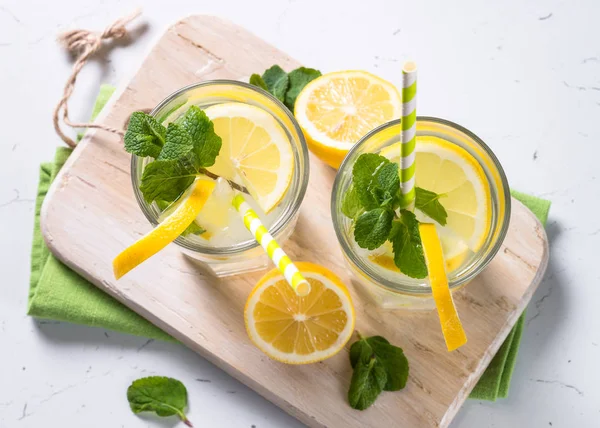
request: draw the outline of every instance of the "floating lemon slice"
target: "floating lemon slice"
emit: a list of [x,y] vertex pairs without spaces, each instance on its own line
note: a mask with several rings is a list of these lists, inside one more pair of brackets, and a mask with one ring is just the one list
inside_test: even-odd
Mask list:
[[421,237],[428,273],[429,280],[433,296],[437,309],[443,334],[447,347],[448,351],[452,351],[467,343],[467,338],[459,318],[450,292],[444,260],[441,243],[437,233],[435,225],[430,223],[419,223],[419,232]]
[[[448,213],[446,228],[452,233],[446,233],[440,230],[440,237],[448,263],[455,257],[463,257],[466,250],[477,251],[483,245],[488,235],[491,224],[491,203],[490,186],[483,169],[474,157],[464,149],[438,137],[428,136],[417,136],[415,161],[416,175],[415,185],[438,194],[444,194],[440,201]],[[383,149],[380,154],[397,163],[400,150],[398,143]]]
[[374,75],[364,71],[343,71],[328,73],[312,81],[301,92],[296,99],[294,114],[304,132],[311,150],[322,160],[334,168],[338,168],[348,151],[361,138],[379,125],[401,116],[401,96],[395,87],[390,83]]
[[119,254],[113,261],[113,269],[116,279],[118,279],[158,252],[176,239],[195,219],[215,187],[215,183],[210,179],[203,177],[198,177],[188,189],[176,209],[155,228]]
[[212,120],[215,132],[222,138],[222,147],[214,165],[208,169],[215,174],[233,181],[242,180],[244,184],[265,213],[269,212],[281,201],[290,185],[294,169],[293,154],[291,144],[284,130],[274,117],[262,109],[248,104],[238,103],[224,103],[208,107],[205,111],[206,115]]
[[289,364],[305,364],[320,361],[338,353],[349,340],[354,329],[355,314],[351,298],[347,290],[338,277],[324,267],[312,263],[300,262],[295,264],[311,286],[311,292],[302,298],[296,295],[277,268],[265,275],[257,284],[251,293],[247,301],[244,314],[247,332],[253,343],[272,359]]

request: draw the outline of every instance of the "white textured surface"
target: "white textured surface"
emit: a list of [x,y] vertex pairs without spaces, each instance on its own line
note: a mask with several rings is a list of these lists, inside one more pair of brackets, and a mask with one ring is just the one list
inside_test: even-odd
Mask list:
[[[600,419],[600,369],[600,330],[598,252],[600,246],[599,183],[600,133],[597,120],[600,114],[600,4],[596,1],[432,1],[420,7],[421,2],[379,1],[205,1],[146,1],[143,18],[149,25],[133,44],[106,51],[83,72],[70,109],[76,119],[87,119],[100,82],[116,83],[128,75],[166,25],[192,12],[218,15],[237,22],[307,65],[326,71],[359,68],[372,71],[399,85],[401,61],[410,57],[419,63],[419,113],[447,118],[468,127],[484,139],[498,155],[514,188],[552,199],[553,203],[548,229],[552,253],[548,273],[532,302],[509,398],[495,403],[468,401],[452,426],[461,427],[594,427]],[[0,83],[2,128],[0,183],[0,222],[2,282],[0,286],[0,427],[172,427],[177,421],[134,416],[128,408],[124,393],[131,380],[153,373],[177,377],[188,386],[191,406],[189,417],[199,427],[300,427],[299,423],[189,350],[179,346],[73,325],[33,320],[25,316],[32,218],[39,163],[51,159],[59,141],[52,129],[50,114],[70,70],[69,58],[53,42],[58,30],[77,27],[99,29],[137,6],[137,2],[111,0],[92,2],[65,0],[58,2],[0,0]]]

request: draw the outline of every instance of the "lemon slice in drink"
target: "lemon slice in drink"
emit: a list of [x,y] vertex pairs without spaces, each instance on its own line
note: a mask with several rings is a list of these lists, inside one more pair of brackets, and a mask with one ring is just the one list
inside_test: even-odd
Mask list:
[[[441,231],[440,239],[448,262],[455,257],[462,257],[467,250],[477,251],[484,243],[489,231],[491,223],[491,203],[490,186],[483,169],[474,157],[464,149],[439,137],[429,136],[417,136],[415,163],[416,173],[415,186],[444,195],[440,200],[448,214],[446,227],[449,231]],[[400,150],[399,145],[395,144],[382,150],[380,154],[397,163]]]
[[334,168],[338,168],[347,153],[356,142],[371,130],[384,123],[401,116],[401,97],[394,85],[374,75],[364,71],[340,71],[326,74],[312,81],[301,91],[296,100],[294,114],[307,138],[310,150],[322,160]]
[[120,253],[113,261],[114,276],[118,279],[158,252],[176,239],[195,219],[215,187],[214,181],[204,177],[200,177],[195,180],[172,213],[151,231]]
[[419,223],[419,232],[421,237],[428,273],[429,280],[439,317],[443,335],[445,340],[448,351],[452,351],[463,345],[468,341],[455,307],[449,287],[442,248],[435,225],[430,223]]
[[281,201],[290,185],[294,169],[293,154],[291,144],[283,128],[272,115],[257,107],[241,103],[224,103],[205,108],[205,113],[213,122],[215,132],[222,138],[222,147],[214,165],[208,169],[215,174],[234,181],[242,181],[262,209],[268,213]]
[[324,267],[312,263],[300,262],[295,264],[311,285],[310,293],[303,297],[296,295],[279,271],[274,269],[265,275],[257,284],[248,298],[244,313],[247,332],[252,342],[272,359],[289,364],[307,364],[323,360],[337,354],[349,340],[354,330],[355,314],[351,298],[347,289],[338,277]]

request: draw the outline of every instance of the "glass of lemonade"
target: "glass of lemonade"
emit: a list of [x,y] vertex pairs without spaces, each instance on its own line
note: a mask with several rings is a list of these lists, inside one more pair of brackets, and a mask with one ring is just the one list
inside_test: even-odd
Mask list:
[[[303,134],[294,117],[282,103],[262,89],[242,82],[226,80],[214,80],[191,85],[183,88],[168,96],[150,113],[157,121],[165,126],[180,119],[192,105],[203,110],[213,122],[215,131],[224,141],[214,166],[207,170],[247,188],[260,181],[261,188],[278,185],[278,175],[272,172],[282,168],[281,164],[288,164],[282,186],[288,186],[279,199],[269,201],[272,208],[266,214],[258,205],[253,197],[245,195],[247,201],[255,210],[272,235],[280,242],[285,241],[293,232],[309,179],[309,163],[307,146]],[[218,277],[263,269],[268,266],[268,257],[245,227],[241,218],[231,204],[234,191],[224,178],[218,178],[215,188],[195,222],[201,229],[196,228],[197,233],[184,233],[174,241],[187,256],[197,261],[199,265]],[[131,177],[136,198],[143,213],[153,226],[157,226],[171,211],[172,205],[146,202],[140,189],[141,179],[145,166],[153,160],[133,155],[131,163]],[[265,146],[270,135],[277,135],[280,144],[288,147],[275,166],[272,161],[262,163],[257,152],[273,149]],[[236,117],[236,112],[248,113],[272,133],[268,135],[264,129],[252,129],[252,124],[243,118]],[[245,133],[245,141],[234,150],[229,148],[222,133],[233,141],[238,133]]]
[[[417,209],[415,213],[418,221],[435,223],[442,244],[450,288],[454,290],[467,283],[483,270],[499,250],[507,231],[510,217],[510,196],[508,182],[498,159],[484,142],[470,131],[452,122],[432,117],[417,117],[416,167],[415,186],[443,195],[439,200],[448,213],[446,226],[442,226]],[[428,279],[415,279],[403,274],[395,265],[393,249],[389,241],[375,250],[361,249],[354,239],[354,220],[343,214],[342,207],[344,196],[351,189],[353,177],[352,168],[362,153],[377,153],[397,163],[400,153],[400,119],[380,126],[363,137],[347,155],[337,174],[333,189],[331,207],[333,225],[347,263],[353,275],[353,281],[378,305],[385,308],[431,309],[435,307]]]

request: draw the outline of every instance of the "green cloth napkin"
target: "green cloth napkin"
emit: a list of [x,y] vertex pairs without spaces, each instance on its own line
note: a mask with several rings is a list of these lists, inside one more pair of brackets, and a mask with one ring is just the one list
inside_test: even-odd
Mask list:
[[[472,391],[468,398],[492,401],[496,401],[497,398],[505,398],[507,397],[519,347],[524,327],[526,312],[525,310],[505,340],[505,341]],[[545,227],[551,203],[546,200],[512,190],[511,194],[529,208]]]
[[[54,162],[41,164],[35,215],[31,259],[30,289],[27,314],[34,317],[69,322],[108,329],[140,336],[169,341],[176,340],[71,270],[55,258],[49,251],[42,237],[39,223],[40,209],[45,196],[51,183],[70,154],[72,149],[61,147],[57,149]],[[494,401],[499,397],[503,398],[507,396],[524,325],[525,312],[520,318],[472,392],[470,398]],[[514,191],[512,195],[530,208],[544,225],[546,221],[551,202]],[[115,89],[107,85],[103,85],[93,110],[94,119]]]
[[[51,183],[73,150],[65,147],[59,147],[56,151],[54,162],[41,164],[36,204],[31,257],[30,287],[27,313],[35,317],[105,328],[125,333],[157,339],[174,341],[173,338],[71,270],[59,261],[51,254],[42,238],[39,221],[41,206]],[[102,85],[92,112],[93,121],[116,89],[109,85]]]

